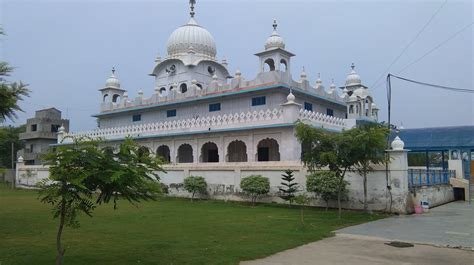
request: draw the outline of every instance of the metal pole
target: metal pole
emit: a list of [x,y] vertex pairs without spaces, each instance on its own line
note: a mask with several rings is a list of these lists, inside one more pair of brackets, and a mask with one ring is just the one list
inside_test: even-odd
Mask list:
[[14,143],[12,140],[11,145],[11,161],[12,177],[12,189],[16,188],[15,187],[15,182],[16,174],[14,168]]

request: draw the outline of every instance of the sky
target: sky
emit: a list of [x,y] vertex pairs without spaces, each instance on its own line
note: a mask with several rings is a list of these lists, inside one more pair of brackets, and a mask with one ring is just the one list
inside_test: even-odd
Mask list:
[[[199,24],[210,31],[217,43],[217,58],[227,58],[231,74],[238,68],[248,81],[257,75],[259,63],[254,53],[262,51],[266,38],[271,34],[273,18],[278,20],[278,33],[285,39],[286,49],[296,54],[292,59],[292,75],[297,81],[303,66],[312,85],[319,72],[327,88],[333,78],[337,86],[342,86],[353,62],[364,83],[370,90],[380,110],[379,120],[387,120],[387,99],[385,77],[388,72],[419,81],[462,88],[473,89],[473,7],[472,1],[361,1],[265,1],[197,0],[195,17]],[[35,110],[47,107],[57,107],[70,122],[72,132],[96,128],[96,119],[90,116],[99,112],[100,92],[114,65],[117,70],[116,74],[132,99],[141,88],[147,97],[154,93],[153,77],[149,76],[157,55],[166,56],[166,43],[170,34],[189,19],[188,0],[158,1],[112,1],[98,0],[92,1],[0,0],[0,23],[7,35],[0,38],[0,60],[9,62],[16,69],[8,80],[28,83],[32,94],[19,104],[24,110],[15,121],[15,125],[21,124],[34,115]],[[392,80],[392,123],[407,128],[465,125],[474,125],[474,94],[459,93],[421,86],[397,80]],[[431,22],[417,35],[432,17]],[[458,35],[452,36],[464,28]]]

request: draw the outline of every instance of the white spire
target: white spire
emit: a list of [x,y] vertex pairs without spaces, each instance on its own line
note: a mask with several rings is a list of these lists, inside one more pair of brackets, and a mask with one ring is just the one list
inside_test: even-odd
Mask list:
[[300,77],[302,81],[307,79],[307,75],[305,71],[305,67],[303,65],[302,71],[300,75]]

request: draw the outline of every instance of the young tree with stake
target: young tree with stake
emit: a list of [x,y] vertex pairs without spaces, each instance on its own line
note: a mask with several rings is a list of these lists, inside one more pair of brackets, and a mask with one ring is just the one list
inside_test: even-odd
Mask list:
[[154,200],[160,192],[159,178],[157,172],[162,171],[160,161],[152,156],[139,156],[139,146],[129,139],[121,144],[118,151],[105,147],[100,147],[100,142],[87,139],[74,139],[73,144],[56,147],[43,157],[46,164],[50,166],[50,177],[40,184],[39,198],[41,202],[51,204],[53,208],[53,217],[59,219],[59,223],[56,238],[56,248],[57,252],[56,265],[61,265],[65,251],[61,243],[64,226],[75,228],[79,226],[77,217],[81,213],[91,216],[96,206],[102,203],[107,203],[113,200],[115,210],[119,199],[125,199],[134,204],[144,200]]

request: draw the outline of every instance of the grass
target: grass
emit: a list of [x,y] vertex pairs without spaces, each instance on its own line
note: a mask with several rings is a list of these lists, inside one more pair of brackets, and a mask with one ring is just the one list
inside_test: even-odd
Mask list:
[[[385,216],[377,214],[369,215],[360,212],[344,211],[342,220],[337,220],[337,210],[326,211],[312,208],[305,210],[305,226],[299,223],[299,209],[279,205],[269,204],[260,205],[254,208],[242,203],[234,203],[218,201],[199,201],[192,203],[186,199],[164,198],[154,202],[143,202],[138,208],[126,202],[119,202],[119,208],[114,211],[112,205],[99,206],[94,213],[94,217],[80,216],[81,227],[77,229],[66,228],[63,239],[66,250],[64,264],[115,264],[237,264],[241,261],[265,257],[274,253],[327,237],[332,235],[331,231],[342,227],[379,219]],[[0,265],[25,264],[53,264],[55,256],[55,237],[57,221],[51,217],[50,206],[41,204],[37,199],[37,191],[10,190],[0,185]]]

